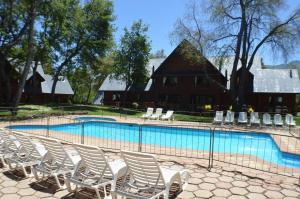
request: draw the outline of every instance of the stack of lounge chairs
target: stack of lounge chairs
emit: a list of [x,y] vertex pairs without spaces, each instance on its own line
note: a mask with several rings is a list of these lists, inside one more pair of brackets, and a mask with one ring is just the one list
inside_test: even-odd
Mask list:
[[[272,122],[272,116],[268,113],[264,113],[262,116],[262,122],[261,120],[258,112],[252,112],[251,111],[250,116],[249,120],[248,117],[247,112],[239,112],[238,115],[237,124],[255,126],[253,125],[261,126],[262,123],[265,126],[284,126],[292,127],[296,126],[296,123],[292,114],[286,114],[284,122],[281,115],[279,114],[275,114]],[[224,119],[224,115],[223,111],[216,111],[215,118],[214,116],[213,123],[216,124],[234,124],[235,120],[235,113],[228,110]]]
[[170,110],[168,110],[164,115],[163,113],[163,109],[161,108],[157,108],[155,112],[154,113],[154,109],[149,107],[149,109],[148,107],[146,113],[142,115],[142,118],[145,119],[162,120],[167,120],[169,121],[174,120],[174,111]]
[[[116,198],[120,196],[127,198],[169,198],[169,192],[173,183],[177,183],[180,192],[187,186],[189,175],[187,170],[178,170],[168,169],[160,166],[155,156],[150,154],[126,151],[121,151],[121,159],[113,161],[108,161],[102,149],[98,147],[78,144],[68,145],[64,145],[58,140],[37,136],[33,137],[19,132],[11,132],[0,128],[0,148],[1,160],[4,166],[8,166],[12,170],[21,168],[26,177],[35,177],[36,181],[40,181],[53,176],[59,189],[68,189],[69,192],[76,192],[83,188],[87,189],[94,190],[99,199],[103,197],[100,191],[104,194],[104,198]],[[117,181],[122,182],[120,186],[117,186]]]

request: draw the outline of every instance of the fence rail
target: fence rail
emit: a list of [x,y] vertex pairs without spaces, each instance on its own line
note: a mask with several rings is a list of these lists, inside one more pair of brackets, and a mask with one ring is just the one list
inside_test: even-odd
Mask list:
[[[89,120],[85,121],[76,119],[74,116],[65,116],[47,116],[23,120],[12,120],[0,122],[0,127],[5,126],[12,130],[16,130],[38,135],[55,138],[68,142],[99,146],[103,148],[117,151],[124,150],[138,151],[175,157],[181,157],[202,159],[207,163],[207,168],[212,168],[215,162],[225,163],[272,173],[300,178],[300,136],[297,128],[291,128],[281,129],[278,133],[270,131],[265,134],[266,129],[235,128],[237,126],[214,126],[198,123],[161,123],[136,123],[126,120],[121,123],[110,121],[103,121],[101,122]],[[124,117],[120,115],[114,117]]]

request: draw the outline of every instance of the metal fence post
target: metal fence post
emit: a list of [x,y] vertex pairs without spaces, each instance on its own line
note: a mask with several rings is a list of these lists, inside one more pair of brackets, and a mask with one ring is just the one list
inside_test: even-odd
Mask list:
[[139,125],[139,134],[138,147],[138,152],[141,152],[142,150],[142,127],[143,126]]
[[81,125],[81,144],[84,144],[84,122],[82,122]]
[[49,137],[49,126],[50,120],[50,116],[48,114],[47,119],[47,126],[46,137]]
[[214,134],[215,128],[211,129],[213,128],[210,128],[210,139],[209,154],[209,163],[208,168],[209,170],[213,167],[213,163],[214,147]]

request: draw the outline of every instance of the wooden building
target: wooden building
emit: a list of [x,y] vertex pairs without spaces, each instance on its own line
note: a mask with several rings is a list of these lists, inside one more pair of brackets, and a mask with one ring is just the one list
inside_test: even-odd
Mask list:
[[[25,86],[21,98],[21,103],[36,103],[40,104],[47,103],[67,103],[74,93],[70,84],[67,78],[63,76],[60,76],[56,86],[54,100],[51,95],[51,90],[53,82],[53,78],[51,75],[45,74],[43,68],[39,63],[37,67],[35,76],[33,73],[34,62],[33,62],[26,80]],[[23,68],[11,67],[11,70],[13,70],[11,77],[11,82],[12,92],[9,100],[11,103],[13,99],[18,86],[18,81],[19,80],[22,69]],[[5,84],[0,81],[0,104],[5,102],[5,95],[6,89],[4,88]]]
[[[133,88],[128,91],[127,104],[129,106],[134,102],[138,103],[141,107],[146,107],[150,106],[157,107],[162,107],[167,109],[197,111],[201,111],[205,105],[211,105],[213,109],[226,110],[233,103],[229,100],[230,74],[232,70],[233,62],[233,57],[223,58],[222,65],[219,65],[220,58],[206,58],[197,51],[188,41],[183,40],[166,59],[151,59],[148,64],[147,68],[151,76],[148,82],[143,88],[135,89]],[[264,69],[261,59],[259,57],[255,57],[253,65],[247,76],[249,82],[246,94],[246,106],[252,106],[255,111],[264,112],[296,112],[296,94],[300,93],[300,83],[297,69]],[[124,94],[125,86],[125,82],[114,78],[111,74],[104,81],[99,89],[98,94],[94,101],[95,104],[118,105]],[[240,62],[237,69],[242,67]]]

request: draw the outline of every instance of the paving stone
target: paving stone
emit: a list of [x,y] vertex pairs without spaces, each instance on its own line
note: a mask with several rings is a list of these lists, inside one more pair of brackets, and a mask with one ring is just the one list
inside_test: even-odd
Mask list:
[[266,190],[260,186],[257,186],[251,185],[247,187],[247,188],[249,192],[258,193],[262,193]]
[[222,189],[218,188],[212,191],[215,196],[225,197],[229,197],[231,194],[232,196],[231,192],[225,189]]
[[190,178],[189,181],[190,184],[199,184],[203,182],[201,179],[197,178]]
[[17,182],[16,181],[8,180],[6,181],[4,181],[1,185],[4,187],[12,187],[16,186]]
[[244,188],[236,187],[234,187],[230,189],[231,193],[238,195],[245,195],[249,192]]
[[203,183],[199,185],[200,188],[205,190],[209,190],[210,191],[215,189],[217,187],[213,184],[209,183]]
[[203,190],[201,189],[194,192],[194,193],[197,197],[204,198],[209,198],[214,195],[209,191],[207,190]]
[[61,190],[63,191],[59,191],[54,194],[54,197],[62,198],[62,197],[67,195],[68,194],[70,193],[66,190]]
[[195,185],[189,184],[188,185],[185,190],[188,191],[194,192],[195,191],[199,189],[199,187]]
[[232,184],[237,187],[246,187],[250,185],[246,182],[242,181],[233,181]]
[[228,198],[229,199],[248,199],[244,196],[238,195],[233,195]]
[[235,180],[231,177],[227,176],[222,176],[218,178],[220,181],[225,182],[232,182]]
[[215,178],[210,177],[206,177],[202,179],[204,180],[203,181],[207,182],[208,183],[216,183],[219,181]]
[[177,198],[182,199],[192,199],[196,196],[191,192],[187,191],[184,191],[180,193],[177,197]]
[[19,195],[15,194],[6,194],[4,195],[0,198],[1,199],[18,199],[21,197]]
[[250,193],[246,195],[248,196],[247,197],[250,199],[266,199],[266,196],[262,195],[264,194],[256,193]]
[[284,198],[284,195],[279,192],[275,191],[266,191],[265,194],[268,198],[275,199],[279,199]]
[[191,175],[191,177],[196,178],[202,178],[206,176],[202,173],[193,173],[189,175]]
[[283,189],[282,191],[281,189],[281,194],[282,192],[285,196],[294,197],[298,197],[299,195],[299,193],[295,191],[287,189]]
[[22,196],[26,196],[33,195],[36,191],[35,190],[30,188],[25,188],[27,189],[20,189],[20,191],[18,191],[18,194]]
[[218,182],[215,184],[218,188],[229,189],[234,186],[230,183],[224,182]]
[[38,197],[34,196],[30,195],[32,196],[24,196],[20,199],[40,199]]
[[14,187],[6,187],[2,189],[1,188],[1,192],[4,194],[8,194],[17,193],[18,192],[18,188]]
[[211,177],[216,178],[221,176],[217,173],[211,172],[209,172],[205,174],[207,177]]

